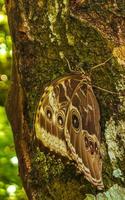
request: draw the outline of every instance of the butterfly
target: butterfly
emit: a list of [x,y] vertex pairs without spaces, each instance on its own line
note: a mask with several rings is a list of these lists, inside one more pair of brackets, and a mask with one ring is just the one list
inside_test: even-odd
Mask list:
[[78,170],[83,173],[85,178],[91,183],[99,189],[103,189],[102,172],[102,159],[100,149],[101,138],[100,127],[100,112],[98,103],[95,95],[93,91],[91,81],[89,77],[83,73],[76,71],[63,76],[56,79],[52,81],[50,85],[45,87],[44,91],[42,94],[36,110],[35,121],[35,133],[38,140],[46,147],[51,151],[56,153],[62,156],[67,157],[75,162]]

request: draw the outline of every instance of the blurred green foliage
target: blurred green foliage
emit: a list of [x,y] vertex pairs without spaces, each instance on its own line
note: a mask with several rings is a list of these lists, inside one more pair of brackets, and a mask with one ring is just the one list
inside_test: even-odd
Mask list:
[[14,146],[12,132],[8,121],[6,115],[4,107],[3,107],[5,103],[8,89],[10,84],[10,79],[12,59],[12,44],[8,26],[7,17],[4,2],[4,0],[0,0],[0,200],[25,200],[27,199],[24,191],[22,187],[20,179],[18,175],[18,162],[15,151]]
[[10,126],[6,117],[6,115],[4,107],[0,107],[0,200],[26,200],[26,198],[25,194],[21,185],[20,179],[18,175],[18,161],[15,152],[13,141],[12,132]]
[[0,0],[0,105],[4,105],[7,94],[8,86],[9,88],[10,78],[10,71],[12,60],[12,45],[11,38],[9,32],[8,23],[7,18],[6,11],[4,3],[4,0]]

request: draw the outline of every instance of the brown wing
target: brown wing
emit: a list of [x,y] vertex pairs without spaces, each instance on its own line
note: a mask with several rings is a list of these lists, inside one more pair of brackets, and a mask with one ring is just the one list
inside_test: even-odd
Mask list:
[[99,125],[100,116],[99,107],[95,96],[92,89],[91,85],[87,83],[88,79],[87,77],[83,77],[83,81],[78,84],[73,93],[71,99],[67,112],[65,126],[65,135],[68,147],[69,147],[72,159],[74,159],[77,164],[79,170],[84,173],[85,176],[87,180],[88,180],[93,184],[99,189],[103,188],[102,177],[102,162],[100,152],[100,123]]
[[74,90],[77,86],[80,80],[82,80],[82,77],[79,77],[75,74],[69,75],[60,78],[53,81],[50,86],[46,87],[43,94],[42,95],[37,108],[35,120],[35,128],[36,136],[43,145],[51,150],[64,156],[68,156],[68,153],[64,135],[64,131],[65,117],[66,115],[69,102]]

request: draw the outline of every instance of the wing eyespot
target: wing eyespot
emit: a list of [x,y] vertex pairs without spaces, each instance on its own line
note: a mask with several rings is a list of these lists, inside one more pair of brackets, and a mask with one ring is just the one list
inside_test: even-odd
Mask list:
[[91,154],[92,155],[93,155],[95,151],[93,142],[91,141],[89,141],[89,146]]
[[46,106],[45,108],[45,112],[46,116],[49,121],[53,121],[52,120],[53,113],[52,110],[50,106]]
[[96,142],[95,143],[95,149],[96,155],[98,152],[98,146]]
[[98,147],[96,142],[94,143],[85,136],[85,145],[86,149],[90,151],[90,152],[92,156],[95,152],[98,153]]
[[65,115],[61,110],[57,115],[57,124],[59,127],[60,128],[64,128],[65,119]]
[[87,137],[85,135],[85,146],[88,150],[89,145],[89,141]]
[[75,129],[78,129],[79,127],[79,121],[78,117],[74,114],[72,116],[72,124]]
[[72,112],[71,117],[71,122],[72,126],[75,131],[75,132],[79,132],[80,128],[80,116],[77,110],[73,109],[75,110],[72,110],[71,114]]

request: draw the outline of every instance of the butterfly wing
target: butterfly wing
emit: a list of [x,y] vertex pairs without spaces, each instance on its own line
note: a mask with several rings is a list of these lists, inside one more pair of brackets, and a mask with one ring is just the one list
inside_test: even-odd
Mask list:
[[35,120],[35,128],[36,136],[41,143],[46,147],[55,152],[67,157],[72,158],[77,164],[78,169],[83,172],[85,176],[88,180],[99,188],[103,188],[102,177],[101,179],[102,163],[100,153],[100,127],[99,122],[100,118],[99,107],[91,86],[88,83],[88,77],[87,77],[80,73],[74,73],[69,75],[62,77],[53,81],[50,86],[46,87],[42,95],[37,108]]
[[100,116],[99,107],[96,98],[94,94],[88,78],[82,75],[77,75],[79,76],[83,76],[83,80],[79,82],[72,95],[68,108],[65,123],[65,135],[68,147],[72,158],[77,164],[78,169],[82,172],[83,172],[87,180],[96,186],[100,189],[103,188],[102,177],[102,163],[100,149],[100,123],[99,125]]
[[[58,90],[58,88],[54,88],[53,84],[48,87],[45,88],[43,95],[42,95],[37,108],[35,120],[35,131],[37,139],[46,147],[50,149],[50,151],[54,151],[57,153],[59,153],[64,156],[68,156],[68,154],[66,144],[64,138],[64,131],[61,125],[59,126],[56,125],[56,121],[57,113],[59,109],[59,97],[60,93]],[[55,92],[56,89],[56,94]]]
[[51,83],[51,85],[45,88],[40,100],[36,111],[35,122],[35,131],[37,139],[46,147],[50,149],[50,150],[60,154],[63,156],[67,156],[69,157],[65,140],[64,131],[64,127],[67,110],[69,102],[74,90],[78,84],[79,80],[75,80],[76,75],[74,74],[72,75],[68,75],[55,80]]

